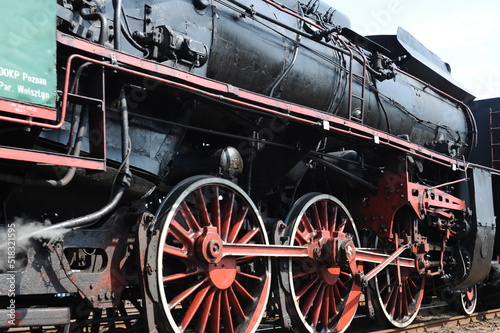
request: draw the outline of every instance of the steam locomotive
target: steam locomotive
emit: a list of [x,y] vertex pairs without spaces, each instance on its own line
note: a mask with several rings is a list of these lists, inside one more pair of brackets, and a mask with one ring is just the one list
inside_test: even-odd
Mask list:
[[490,137],[494,112],[487,112],[489,121],[477,123],[470,107],[474,97],[451,77],[449,66],[401,28],[393,35],[363,37],[351,29],[348,17],[322,1],[226,0],[29,0],[4,4],[0,14],[2,28],[0,58],[0,174],[2,206],[0,264],[0,326],[4,331],[22,326],[31,332],[51,330],[62,332],[249,332],[277,327],[297,332],[344,332],[358,311],[396,327],[406,327],[415,319],[422,304],[436,297],[451,299],[461,313],[473,314],[478,300],[478,286],[497,282],[491,273],[499,252],[496,231],[500,172],[495,168],[491,142],[474,151],[477,142]]

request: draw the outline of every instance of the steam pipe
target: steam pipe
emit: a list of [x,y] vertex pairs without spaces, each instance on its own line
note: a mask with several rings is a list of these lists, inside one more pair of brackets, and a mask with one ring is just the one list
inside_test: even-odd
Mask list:
[[114,48],[117,50],[121,50],[121,16],[122,0],[115,0],[113,1],[114,9]]
[[129,173],[129,160],[128,156],[129,154],[128,150],[130,145],[129,129],[128,116],[128,107],[125,92],[122,87],[120,94],[119,100],[120,106],[120,111],[122,115],[122,128],[121,132],[122,138],[122,160],[124,164],[123,166],[125,174]]
[[101,218],[113,211],[119,202],[124,192],[126,187],[123,185],[118,189],[113,198],[109,203],[98,211],[87,215],[65,221],[64,222],[55,224],[28,234],[23,235],[17,238],[18,243],[19,242],[35,237],[45,235],[50,231],[62,229],[74,229],[89,226],[91,225]]
[[80,9],[80,14],[84,20],[99,20],[101,23],[100,33],[98,43],[102,45],[104,45],[108,37],[108,34],[107,19],[103,13],[96,12],[94,13],[87,13],[85,12],[85,8]]
[[127,40],[132,46],[146,54],[147,54],[148,50],[144,47],[139,44],[133,37],[129,29],[129,28],[126,15],[122,7],[122,14],[125,24],[121,24],[121,32],[123,32],[124,36]]
[[366,181],[339,167],[334,164],[327,161],[319,157],[315,156],[311,154],[308,154],[308,157],[314,161],[327,167],[328,168],[332,169],[333,171],[337,172],[350,179],[364,186],[374,192],[376,192],[378,188],[372,184]]
[[124,193],[125,189],[130,186],[130,178],[131,174],[129,168],[130,147],[128,117],[128,109],[124,89],[122,88],[120,95],[120,110],[122,114],[122,141],[122,155],[124,159],[120,168],[123,168],[122,174],[122,178],[119,183],[120,185],[109,203],[99,210],[90,214],[71,219],[39,230],[27,235],[21,237],[18,241],[24,240],[41,234],[45,234],[48,231],[62,229],[73,229],[91,226],[93,224],[100,219],[113,211],[119,203]]

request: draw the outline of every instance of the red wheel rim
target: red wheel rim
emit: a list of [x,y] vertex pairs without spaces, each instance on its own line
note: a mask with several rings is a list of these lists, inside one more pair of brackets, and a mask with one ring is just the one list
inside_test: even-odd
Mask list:
[[159,325],[162,330],[168,332],[251,332],[257,328],[265,308],[270,287],[270,262],[269,258],[251,257],[226,257],[209,263],[202,254],[203,246],[207,246],[209,255],[216,256],[218,247],[221,243],[243,243],[268,244],[265,228],[255,207],[247,195],[238,187],[232,183],[223,179],[203,177],[194,177],[178,185],[169,195],[162,206],[170,208],[163,212],[158,219],[161,234],[158,250],[158,279],[160,295],[159,313],[163,320]]
[[412,323],[420,308],[422,302],[424,291],[425,278],[417,275],[413,276],[411,269],[394,265],[390,265],[383,271],[374,278],[375,290],[374,305],[377,311],[377,317],[382,317],[381,319],[396,327],[405,327]]
[[455,303],[457,310],[460,314],[467,315],[471,315],[475,311],[477,303],[477,286],[475,285],[468,288],[464,291],[457,295],[457,299]]
[[[355,283],[355,279],[347,264],[342,264],[318,260],[295,258],[288,261],[288,279],[290,286],[290,292],[286,300],[294,327],[300,327],[298,331],[317,332],[341,332],[347,329],[356,311],[360,294],[360,288]],[[328,235],[329,240],[332,241],[337,233],[345,234],[353,240],[355,244],[359,244],[356,230],[349,213],[342,203],[332,196],[319,194],[310,194],[299,199],[287,218],[290,241],[293,245],[304,246],[313,241],[318,234]]]
[[[397,258],[393,263],[388,266],[377,275],[369,285],[373,305],[377,319],[398,328],[402,328],[411,324],[416,317],[421,306],[423,298],[425,286],[425,276],[419,274],[416,269],[399,266]],[[406,207],[396,213],[394,218],[393,237],[384,241],[378,239],[374,245],[378,248],[389,254],[404,244],[406,239],[418,231],[418,218]],[[402,257],[413,257],[412,253],[408,250],[401,254]]]

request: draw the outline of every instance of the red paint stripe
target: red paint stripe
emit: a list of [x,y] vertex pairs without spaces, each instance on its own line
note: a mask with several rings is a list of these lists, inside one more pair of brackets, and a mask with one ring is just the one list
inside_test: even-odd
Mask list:
[[[2,111],[11,113],[23,116],[53,121],[57,120],[57,113],[55,110],[41,107],[24,104],[12,101],[4,100],[0,99],[0,110]],[[18,119],[16,118],[13,120],[20,121],[29,122],[29,120]],[[4,117],[10,119],[10,117]]]
[[57,165],[105,171],[106,169],[106,164],[104,160],[100,160],[88,158],[77,157],[65,155],[21,149],[5,147],[0,147],[0,158],[13,160],[24,161],[53,165]]

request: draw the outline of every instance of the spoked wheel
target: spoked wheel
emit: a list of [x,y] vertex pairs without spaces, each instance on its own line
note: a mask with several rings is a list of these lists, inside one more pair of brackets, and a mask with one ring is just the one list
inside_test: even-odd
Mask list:
[[471,315],[475,311],[477,303],[477,286],[475,285],[468,288],[464,291],[460,293],[455,297],[457,297],[455,301],[455,306],[458,312],[463,315]]
[[160,300],[156,310],[157,323],[161,332],[251,332],[256,330],[266,306],[270,288],[270,259],[257,256],[234,257],[228,256],[222,257],[218,256],[223,245],[227,243],[250,244],[268,244],[265,228],[257,210],[250,199],[238,186],[227,180],[203,176],[198,176],[187,179],[174,188],[161,205],[157,218],[160,235],[157,260],[157,270]]
[[[398,259],[396,259],[376,276],[370,284],[373,304],[376,317],[382,321],[399,328],[405,327],[412,323],[419,311],[423,298],[425,283],[425,278],[419,274],[415,269],[398,265]],[[415,228],[415,224],[418,222],[415,217],[408,218],[409,215],[404,215],[400,222],[395,220],[395,240],[385,242],[384,247],[385,252],[389,254],[394,251],[400,246],[398,236],[404,237],[411,234]],[[409,250],[400,255],[404,257],[409,254]]]
[[377,318],[379,318],[393,326],[401,328],[407,326],[412,323],[418,313],[422,302],[424,290],[424,278],[419,276],[414,276],[410,268],[401,267],[397,265],[390,265],[373,279],[375,285],[373,303]]
[[359,244],[356,228],[348,211],[340,201],[329,195],[311,193],[300,198],[292,208],[287,218],[287,227],[284,232],[289,238],[291,244],[299,246],[305,246],[318,241],[323,244],[330,244],[323,247],[322,253],[318,253],[316,260],[311,258],[296,258],[284,259],[285,270],[282,274],[284,280],[287,310],[294,328],[301,332],[341,332],[345,330],[353,319],[357,308],[361,290],[360,286],[355,283],[355,277],[347,260],[334,261],[332,251],[336,241],[343,242],[352,250]]

